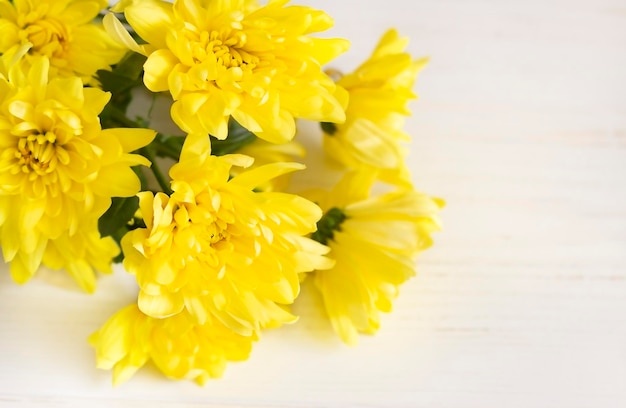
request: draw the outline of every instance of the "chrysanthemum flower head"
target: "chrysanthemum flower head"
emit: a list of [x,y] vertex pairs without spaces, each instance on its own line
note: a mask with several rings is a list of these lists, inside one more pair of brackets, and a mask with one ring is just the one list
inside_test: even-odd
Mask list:
[[405,117],[411,114],[407,103],[416,97],[412,90],[417,73],[428,61],[424,58],[415,60],[405,51],[407,40],[399,37],[395,30],[389,30],[383,36],[370,58],[353,72],[340,78],[336,84],[348,91],[349,97],[345,123],[341,124],[326,123],[321,126],[325,133],[324,142],[326,153],[350,169],[357,169],[365,165],[377,169],[384,180],[397,184],[410,185],[409,174],[406,168],[405,161],[406,152],[400,142],[408,141],[409,137],[403,130]]
[[156,133],[146,129],[101,129],[98,115],[109,100],[109,94],[95,88],[85,88],[78,77],[48,79],[49,59],[40,56],[27,66],[19,64],[13,65],[5,77],[0,77],[0,242],[5,260],[11,263],[11,271],[15,280],[23,283],[31,277],[41,262],[47,243],[65,234],[74,235],[79,231],[87,214],[96,219],[105,212],[114,196],[132,196],[140,190],[140,182],[130,166],[150,164],[144,157],[128,153],[151,142]]
[[334,328],[344,342],[352,345],[356,344],[359,332],[374,334],[380,326],[380,312],[389,312],[400,285],[415,274],[415,256],[432,244],[430,234],[440,228],[438,213],[443,202],[409,189],[399,189],[379,195],[372,195],[371,190],[377,174],[366,171],[348,173],[329,193],[319,194],[316,198],[325,214],[318,224],[318,229],[313,238],[331,247],[329,257],[335,261],[334,266],[327,270],[314,272],[313,279],[316,287],[322,295],[324,306]]
[[101,26],[93,21],[100,11],[108,6],[107,0],[0,0],[0,54],[15,52],[19,48],[28,44],[29,50],[24,61],[30,63],[34,57],[43,56],[50,60],[52,76],[78,76],[88,83],[98,69],[107,69],[120,60],[126,50],[111,39]]
[[227,122],[231,116],[244,127],[262,138],[272,142],[284,142],[293,138],[295,131],[294,117],[329,122],[341,122],[346,118],[342,107],[335,98],[336,87],[332,80],[321,71],[321,66],[346,50],[349,44],[345,40],[316,38],[308,35],[330,28],[332,19],[324,12],[301,6],[287,6],[288,0],[269,1],[267,5],[260,5],[254,0],[217,0],[208,2],[197,0],[175,0],[172,4],[157,0],[134,0],[125,2],[113,10],[123,11],[130,25],[149,44],[140,46],[135,44],[112,14],[105,17],[106,29],[130,47],[147,55],[144,78],[145,85],[153,92],[169,91],[175,101],[171,111],[173,120],[186,132],[210,134],[223,140],[227,135]]
[[140,192],[140,211],[147,227],[130,231],[122,240],[126,269],[136,275],[140,288],[138,303],[143,313],[159,318],[175,315],[185,309],[201,324],[213,315],[229,328],[243,335],[249,335],[267,326],[294,321],[294,317],[282,307],[293,302],[299,291],[299,273],[329,266],[329,261],[322,256],[328,249],[305,236],[313,231],[322,212],[315,204],[296,195],[274,192],[255,192],[254,188],[272,178],[302,167],[291,163],[276,163],[250,170],[229,178],[232,165],[250,165],[251,158],[241,155],[211,156],[208,136],[188,135],[179,162],[170,169],[173,194]]
[[140,368],[150,361],[170,379],[192,379],[203,385],[208,379],[221,377],[228,361],[242,361],[248,358],[255,336],[242,336],[234,333],[214,318],[209,319],[200,326],[186,311],[161,320],[143,314],[134,303],[122,309],[113,316],[96,332],[90,336],[89,342],[95,348],[98,368],[113,369],[113,383],[118,384],[127,380]]

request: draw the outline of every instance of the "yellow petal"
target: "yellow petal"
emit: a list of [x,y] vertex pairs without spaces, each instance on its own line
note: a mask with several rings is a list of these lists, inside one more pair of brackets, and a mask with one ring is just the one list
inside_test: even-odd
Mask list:
[[140,46],[128,32],[124,26],[113,13],[108,13],[103,18],[103,25],[108,34],[118,43],[135,52],[144,55],[148,54],[147,48],[144,45]]
[[346,142],[354,147],[354,152],[358,160],[375,167],[390,168],[397,167],[402,157],[395,143],[385,131],[366,119],[358,118],[342,137]]
[[113,128],[109,129],[106,129],[102,131],[103,136],[117,139],[121,145],[124,152],[131,152],[147,145],[152,142],[156,135],[156,131],[151,129],[131,128]]
[[140,182],[134,171],[127,166],[121,165],[113,165],[102,168],[99,172],[96,181],[98,188],[97,194],[102,196],[111,197],[129,197],[138,193],[141,187]]
[[94,271],[91,266],[84,260],[73,260],[67,267],[66,265],[67,270],[74,279],[79,285],[82,289],[88,293],[94,293],[96,284]]
[[[168,49],[160,49],[150,54],[144,65],[144,83],[148,89],[154,92],[168,91],[168,86],[169,76],[179,62],[178,58]],[[178,95],[174,94],[175,98]]]
[[125,8],[124,13],[128,21],[133,28],[142,39],[153,46],[158,49],[166,48],[166,34],[169,29],[174,26],[174,18],[171,4],[163,1],[137,1]]
[[31,279],[35,272],[35,271],[29,268],[27,264],[22,258],[21,256],[16,256],[18,257],[13,258],[10,265],[10,272],[13,279],[16,283],[23,284],[27,282]]
[[128,380],[135,374],[137,370],[143,366],[148,359],[147,355],[143,354],[144,360],[141,364],[135,365],[130,364],[127,357],[114,365],[113,372],[113,377],[112,381],[114,386],[120,385]]
[[78,2],[72,2],[67,5],[61,14],[57,17],[66,24],[79,25],[91,22],[98,13],[105,7],[107,3],[102,1],[82,1]]
[[298,163],[287,163],[282,162],[276,163],[269,164],[252,169],[233,178],[230,182],[247,189],[253,189],[266,182],[281,175],[306,168],[305,165]]
[[181,312],[184,308],[184,299],[180,295],[172,293],[164,293],[161,295],[147,295],[144,291],[140,291],[138,297],[138,305],[140,310],[147,315],[156,318],[165,318]]

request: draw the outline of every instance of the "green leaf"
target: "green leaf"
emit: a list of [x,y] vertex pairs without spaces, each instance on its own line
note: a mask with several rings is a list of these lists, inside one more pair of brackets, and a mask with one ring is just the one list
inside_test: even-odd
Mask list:
[[100,70],[97,73],[97,78],[100,83],[103,90],[108,91],[114,94],[118,94],[129,90],[141,83],[138,80],[129,78],[128,77],[112,71]]
[[233,153],[240,149],[247,144],[253,142],[256,138],[256,136],[233,119],[231,118],[228,125],[228,135],[226,139],[220,140],[211,136],[211,147],[213,155],[219,156]]
[[[120,111],[125,112],[132,98],[131,92],[134,87],[142,86],[142,81],[143,65],[146,60],[145,56],[132,52],[128,52],[117,65],[113,66],[111,70],[98,70],[96,74],[96,79],[100,82],[101,88],[105,91],[111,92],[111,100],[107,106],[113,106]],[[103,112],[102,117],[107,118],[107,112]]]
[[117,64],[113,66],[111,70],[97,70],[97,78],[101,83],[103,90],[114,92],[122,92],[142,83],[143,66],[146,60],[146,56],[130,51]]
[[133,88],[142,84],[143,63],[145,62],[145,57],[139,54],[133,53],[126,56],[118,65],[114,66],[112,70],[98,70],[96,74],[103,90],[111,92],[115,95],[121,93],[129,92]]
[[130,51],[114,66],[113,71],[117,74],[135,80],[141,78],[143,71],[143,66],[147,60],[146,56]]
[[[232,118],[229,122],[229,130],[228,137],[224,140],[220,140],[214,137],[210,136],[212,150],[212,154],[218,156],[233,153],[240,149],[247,144],[252,142],[257,138],[254,134],[243,127],[234,120]],[[177,136],[168,136],[159,133],[151,145],[154,146],[156,154],[161,157],[168,157],[178,161],[185,137]]]
[[112,203],[108,210],[102,215],[98,221],[98,226],[101,236],[115,236],[116,233],[122,229],[128,230],[127,225],[133,218],[139,206],[139,201],[138,197],[134,196],[132,197],[115,197],[112,199]]
[[160,157],[167,157],[172,159],[178,161],[182,148],[185,138],[180,136],[169,136],[161,134],[158,134],[152,144],[154,146],[156,155]]

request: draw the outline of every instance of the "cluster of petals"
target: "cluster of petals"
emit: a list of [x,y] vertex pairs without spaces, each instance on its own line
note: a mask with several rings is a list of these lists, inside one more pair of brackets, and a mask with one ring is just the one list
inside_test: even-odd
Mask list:
[[412,90],[417,74],[427,62],[426,58],[415,60],[405,51],[407,39],[399,37],[395,30],[389,30],[382,37],[370,58],[351,73],[343,76],[336,83],[348,92],[349,96],[345,123],[328,126],[324,141],[325,150],[332,157],[349,168],[356,169],[367,166],[377,169],[384,180],[396,184],[410,185],[410,175],[405,163],[406,149],[400,144],[410,139],[403,129],[405,118],[411,113],[407,106],[409,101],[416,97]]
[[125,269],[135,275],[140,288],[138,304],[140,310],[151,317],[164,318],[186,311],[200,324],[214,318],[238,334],[249,336],[266,327],[294,321],[295,317],[284,308],[293,302],[298,294],[301,273],[329,267],[331,263],[324,255],[329,249],[305,236],[314,231],[322,213],[317,205],[299,196],[280,192],[256,191],[256,187],[273,178],[303,167],[293,163],[275,163],[248,170],[231,178],[231,167],[251,165],[251,158],[243,155],[214,156],[210,154],[210,143],[207,136],[188,135],[180,159],[170,170],[172,194],[140,192],[140,212],[146,226],[129,232],[122,240]]
[[348,49],[348,41],[341,39],[324,39],[309,35],[326,30],[332,26],[332,20],[325,12],[302,6],[288,6],[288,0],[271,0],[262,6],[255,0],[174,0],[173,4],[159,0],[125,0],[117,4],[112,10],[123,13],[131,27],[147,44],[138,45],[112,13],[104,17],[106,30],[128,47],[147,56],[144,68],[144,84],[153,92],[169,91],[174,100],[171,111],[172,119],[184,132],[210,134],[220,139],[227,138],[227,122],[231,117],[260,138],[276,143],[291,140],[295,133],[295,117],[327,122],[342,122],[345,118],[343,106],[335,95],[341,94],[331,78],[322,71],[321,66]]
[[121,59],[126,51],[125,48],[116,43],[104,30],[101,24],[94,22],[99,12],[108,6],[108,1],[101,0],[0,0],[0,54],[14,54],[25,45],[29,47],[24,59],[26,64],[41,56],[46,57],[50,62],[52,76],[78,76],[85,82],[92,82],[92,78],[98,70],[107,69]]
[[118,384],[127,380],[140,368],[150,361],[170,379],[192,379],[203,385],[208,379],[221,377],[228,361],[240,361],[248,358],[255,336],[242,336],[235,333],[213,318],[200,325],[186,311],[165,319],[153,318],[142,313],[135,303],[117,312],[97,331],[90,336],[89,342],[95,348],[98,368],[113,370],[113,383]]
[[[49,79],[49,60],[45,57],[32,58],[30,64],[9,64],[4,60],[5,70],[0,75],[0,242],[5,261],[11,262],[11,272],[15,281],[23,283],[30,279],[42,262],[53,268],[69,269],[85,290],[93,291],[95,282],[91,265],[111,269],[107,264],[118,251],[111,238],[100,238],[97,232],[97,220],[110,206],[112,196],[132,196],[140,190],[140,182],[130,166],[150,164],[145,158],[130,152],[149,143],[155,135],[154,131],[143,129],[101,129],[98,116],[110,98],[109,94],[95,88],[85,88],[79,77],[58,77]],[[67,254],[58,254],[63,247]]]
[[377,176],[375,172],[362,170],[347,173],[330,192],[318,191],[313,199],[320,204],[326,215],[333,211],[341,214],[341,218],[326,243],[331,249],[329,256],[336,262],[331,269],[314,272],[313,279],[315,286],[322,296],[324,306],[333,327],[343,341],[352,346],[358,342],[358,333],[374,334],[380,327],[380,312],[389,312],[400,285],[415,274],[415,261],[417,254],[432,244],[431,233],[440,229],[439,211],[444,202],[411,189],[399,188],[380,194],[371,194]]

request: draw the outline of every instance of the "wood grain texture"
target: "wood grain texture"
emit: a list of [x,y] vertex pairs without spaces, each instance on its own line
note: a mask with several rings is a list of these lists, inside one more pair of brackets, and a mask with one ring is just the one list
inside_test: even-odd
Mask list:
[[97,293],[91,297],[78,292],[63,274],[44,271],[25,287],[14,285],[3,266],[0,280],[0,407],[36,406],[73,407],[95,406],[210,407],[520,407],[617,408],[626,406],[626,2],[614,0],[583,1],[393,0],[379,1],[366,0],[310,0],[308,4],[328,11],[337,21],[331,35],[351,38],[353,50],[334,65],[349,71],[368,55],[381,32],[392,25],[411,38],[409,49],[416,56],[429,55],[432,61],[420,76],[416,90],[421,96],[407,125],[414,138],[409,162],[418,188],[446,199],[444,232],[436,235],[436,245],[419,259],[419,276],[405,285],[392,313],[384,317],[380,334],[364,338],[356,349],[341,345],[319,314],[307,288],[296,310],[303,316],[298,324],[265,333],[248,362],[229,365],[225,377],[202,388],[191,383],[167,381],[149,366],[121,387],[111,388],[109,372],[95,370],[93,353],[84,340],[116,310],[135,299],[134,281],[120,269],[100,279]]

